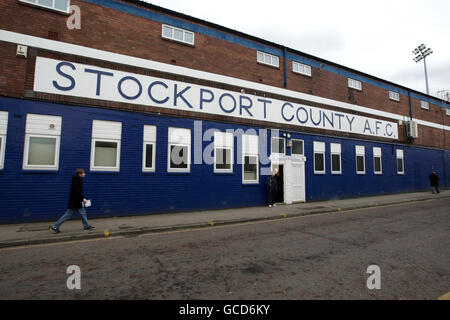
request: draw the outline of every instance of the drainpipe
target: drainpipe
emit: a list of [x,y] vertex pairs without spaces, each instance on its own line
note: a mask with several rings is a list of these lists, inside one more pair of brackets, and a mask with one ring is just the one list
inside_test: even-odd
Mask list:
[[411,97],[411,93],[408,89],[409,104],[410,112],[410,120],[412,120],[412,102]]
[[283,52],[284,68],[284,88],[287,88],[287,60],[286,62],[287,51],[286,47],[283,47]]

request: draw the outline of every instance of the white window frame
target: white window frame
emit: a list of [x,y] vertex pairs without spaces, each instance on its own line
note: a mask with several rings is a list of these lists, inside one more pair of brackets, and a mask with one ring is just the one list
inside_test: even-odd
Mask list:
[[421,100],[421,108],[427,110],[429,110],[429,103],[426,101]]
[[[90,167],[90,171],[107,172],[120,172],[121,139],[122,123],[114,121],[93,120],[92,135],[91,144]],[[116,166],[95,166],[95,148],[96,142],[117,143],[116,156]],[[99,126],[103,127],[107,130],[99,131]]]
[[[291,155],[299,155],[303,156],[305,151],[304,140],[300,139],[291,139],[292,146],[291,147]],[[293,148],[294,142],[301,142],[302,144],[302,152],[301,154],[297,153],[293,153]]]
[[70,12],[70,0],[68,0],[67,6],[67,10],[66,11],[59,9],[55,7],[55,0],[52,0],[52,5],[50,6],[48,6],[38,3],[39,0],[19,0],[20,3],[25,3],[23,4],[31,5],[37,7],[64,13],[67,14],[71,13]]
[[[400,175],[404,175],[405,173],[404,156],[404,151],[401,149],[397,149],[396,152],[396,158],[397,174]],[[401,158],[402,164],[402,171],[399,171],[398,160],[400,160]]]
[[[325,151],[325,142],[315,141],[313,143],[313,152],[314,160],[313,158],[314,166],[314,174],[326,174]],[[316,169],[316,154],[319,154],[323,156],[323,170],[320,170],[320,171]]]
[[[272,136],[271,139],[271,154],[284,155],[286,154],[286,138],[282,137]],[[284,148],[283,152],[274,152],[273,147],[273,139],[283,140],[283,144]],[[279,147],[279,143],[278,141],[278,145]]]
[[[155,169],[156,165],[155,161],[156,157],[156,135],[157,127],[153,125],[144,125],[143,132],[144,130],[143,136],[144,134],[143,141],[143,146],[142,167],[142,171],[145,172],[155,172],[156,168]],[[147,145],[152,145],[152,167],[150,168],[145,166],[147,161],[146,155],[146,149]]]
[[[330,155],[331,153],[330,160],[331,170],[331,174],[342,174],[342,163],[341,148],[341,144],[337,143],[330,143]],[[336,156],[336,155],[339,156],[339,171],[333,170],[333,155]]]
[[450,116],[450,108],[446,108],[446,115],[449,116]]
[[[365,175],[366,173],[365,153],[365,148],[366,147],[357,145],[356,147],[355,145],[355,160],[356,170],[356,174],[361,175]],[[362,155],[363,161],[363,167],[364,165],[363,171],[358,170],[358,157],[361,157]]]
[[[261,51],[257,51],[257,62],[262,64],[267,65],[274,67],[279,68],[279,57],[275,55],[269,54]],[[270,64],[267,60],[266,62],[267,59],[270,60]]]
[[[191,129],[186,128],[172,127],[168,127],[168,135],[167,172],[172,173],[190,173],[191,163]],[[171,168],[171,146],[187,147],[187,168]]]
[[8,125],[8,112],[2,111],[0,111],[0,144],[0,170],[4,170],[4,165],[6,146],[7,129]]
[[[60,145],[61,131],[62,117],[57,116],[34,114],[27,114],[25,134],[25,138],[23,158],[23,170],[51,170],[57,171],[59,168]],[[30,139],[34,137],[50,139],[55,139],[55,146],[54,165],[32,165],[28,164],[29,156]]]
[[[259,148],[258,135],[244,134],[242,136],[242,184],[259,184],[259,156],[258,152]],[[256,180],[245,180],[245,156],[250,157],[256,157]]]
[[[374,174],[377,175],[381,175],[383,174],[382,157],[382,149],[379,147],[373,147],[373,162]],[[375,163],[375,159],[378,158],[380,159],[380,170],[378,171],[376,171]]]
[[362,83],[361,81],[350,78],[348,78],[348,87],[354,89],[361,91],[362,91]]
[[[195,33],[191,31],[165,24],[162,24],[162,27],[161,32],[162,38],[167,39],[186,44],[191,45],[195,45]],[[178,31],[182,33],[182,36],[183,40],[177,39],[175,37],[175,31]],[[167,28],[171,29],[171,36],[168,36],[164,34],[164,29]],[[185,40],[186,36],[184,35],[188,34],[192,35],[192,42],[187,41]]]
[[5,153],[6,147],[5,149],[6,141],[6,135],[0,135],[0,144],[1,142],[0,149],[0,170],[3,170],[4,168]]
[[[214,173],[233,173],[234,163],[234,137],[233,133],[225,132],[214,132]],[[230,169],[225,169],[217,168],[217,149],[230,150]]]
[[399,102],[400,100],[400,94],[398,92],[390,91],[389,92],[389,99],[395,101]]
[[292,70],[293,72],[311,77],[312,75],[311,66],[294,61],[292,61]]

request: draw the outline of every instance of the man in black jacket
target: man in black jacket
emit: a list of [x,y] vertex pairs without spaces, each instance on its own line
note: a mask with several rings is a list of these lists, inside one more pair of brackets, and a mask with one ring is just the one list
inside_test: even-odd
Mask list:
[[430,183],[431,188],[432,186],[432,192],[434,195],[435,191],[435,189],[438,194],[440,193],[439,188],[439,178],[435,171],[433,171],[429,177]]
[[73,212],[78,212],[81,216],[83,225],[85,230],[91,230],[95,228],[89,224],[87,219],[86,212],[82,204],[88,202],[83,196],[83,191],[82,186],[83,180],[86,175],[84,169],[77,169],[75,175],[72,177],[70,193],[68,204],[68,208],[64,215],[60,217],[54,225],[50,227],[53,232],[59,233],[59,227],[67,220],[72,216]]

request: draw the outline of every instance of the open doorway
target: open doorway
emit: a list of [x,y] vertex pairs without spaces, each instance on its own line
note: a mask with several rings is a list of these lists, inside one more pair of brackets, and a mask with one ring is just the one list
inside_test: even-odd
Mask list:
[[276,170],[277,172],[277,177],[276,175],[277,180],[278,190],[278,194],[275,201],[277,203],[284,203],[284,165],[282,164],[273,164],[272,166],[272,170]]

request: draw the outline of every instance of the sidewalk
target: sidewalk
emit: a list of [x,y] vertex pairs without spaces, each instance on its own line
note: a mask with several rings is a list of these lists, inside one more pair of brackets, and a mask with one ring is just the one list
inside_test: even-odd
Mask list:
[[337,200],[294,204],[290,205],[278,205],[274,207],[255,207],[209,211],[171,213],[142,216],[117,217],[92,219],[88,221],[97,228],[92,231],[84,231],[82,227],[81,218],[75,215],[60,228],[61,233],[55,234],[47,228],[54,222],[44,222],[0,225],[0,248],[78,240],[119,236],[130,236],[147,233],[205,227],[237,223],[268,220],[330,212],[339,212],[370,207],[446,198],[450,198],[450,190],[443,190],[438,195],[427,192],[408,193]]

